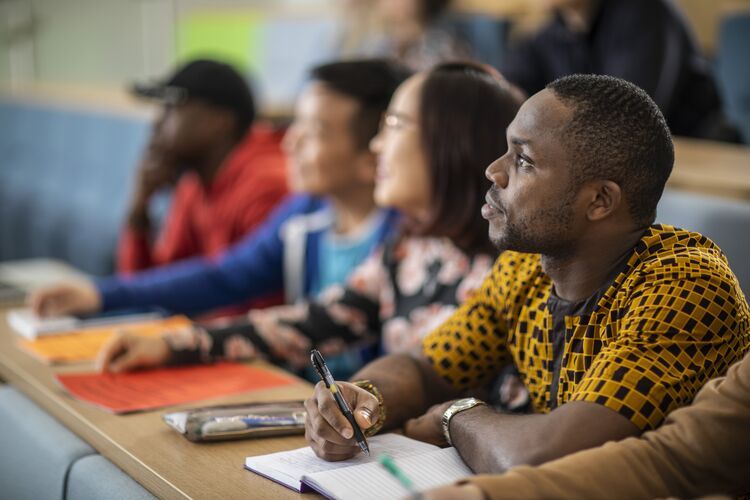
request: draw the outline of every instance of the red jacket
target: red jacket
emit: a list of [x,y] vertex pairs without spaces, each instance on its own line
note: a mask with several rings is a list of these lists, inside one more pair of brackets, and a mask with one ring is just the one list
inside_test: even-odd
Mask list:
[[126,274],[196,256],[214,257],[259,225],[287,192],[285,161],[280,145],[283,134],[267,128],[255,126],[227,157],[214,182],[206,190],[197,175],[190,173],[183,176],[176,186],[168,215],[157,239],[153,244],[147,236],[133,231],[126,227],[121,236],[118,252],[118,271]]

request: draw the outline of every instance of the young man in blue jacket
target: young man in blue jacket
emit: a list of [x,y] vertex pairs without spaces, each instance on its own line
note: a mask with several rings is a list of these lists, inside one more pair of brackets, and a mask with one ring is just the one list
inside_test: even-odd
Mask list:
[[289,157],[289,185],[298,193],[279,206],[261,227],[214,260],[199,258],[136,274],[128,278],[112,277],[81,284],[65,284],[40,290],[31,296],[31,306],[38,314],[50,316],[145,306],[158,306],[170,311],[192,314],[230,305],[284,290],[287,302],[313,295],[334,283],[343,282],[350,271],[385,238],[394,224],[395,214],[376,208],[373,198],[376,161],[368,146],[395,89],[409,74],[404,68],[385,60],[339,62],[323,65],[312,70],[310,81],[298,100],[294,120],[283,142]]

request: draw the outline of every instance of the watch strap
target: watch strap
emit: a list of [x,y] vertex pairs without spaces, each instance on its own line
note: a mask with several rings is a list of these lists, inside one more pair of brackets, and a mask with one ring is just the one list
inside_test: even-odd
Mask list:
[[455,402],[445,411],[441,419],[443,433],[446,440],[449,445],[453,445],[450,433],[450,420],[456,415],[462,412],[473,408],[480,405],[488,405],[483,401],[476,398],[466,398]]

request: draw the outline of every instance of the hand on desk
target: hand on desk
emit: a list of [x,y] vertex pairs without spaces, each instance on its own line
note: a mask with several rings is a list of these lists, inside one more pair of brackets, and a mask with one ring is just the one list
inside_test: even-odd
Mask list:
[[113,338],[102,348],[97,358],[97,369],[102,372],[119,373],[144,368],[149,368],[164,365],[168,362],[171,356],[171,351],[166,340],[160,337],[146,337],[123,333]]
[[28,302],[33,311],[40,316],[57,316],[69,314],[85,314],[98,312],[101,308],[101,298],[95,286],[91,283],[65,284],[58,285],[37,290],[30,295]]
[[[305,423],[305,437],[316,455],[328,461],[339,461],[348,459],[361,452],[353,436],[353,429],[337,405],[330,391],[322,381],[315,386],[314,395],[305,401],[307,416]],[[379,412],[378,400],[373,394],[350,383],[337,381],[336,384],[350,407],[358,424],[363,432],[377,423]]]
[[167,364],[172,353],[166,340],[160,337],[144,337],[127,333],[123,333],[113,338],[105,344],[96,359],[96,369],[102,372],[119,373],[132,371],[141,368],[151,368]]
[[307,306],[289,305],[249,311],[248,317],[258,333],[266,343],[276,357],[284,359],[295,369],[301,369],[310,365],[310,351],[312,344],[310,340],[290,324],[307,316]]

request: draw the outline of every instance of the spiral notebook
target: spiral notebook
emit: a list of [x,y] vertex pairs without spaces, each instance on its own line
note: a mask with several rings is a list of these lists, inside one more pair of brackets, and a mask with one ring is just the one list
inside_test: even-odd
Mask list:
[[369,457],[361,453],[349,460],[337,462],[328,462],[317,457],[309,447],[266,455],[246,458],[245,467],[249,470],[299,492],[314,490],[330,498],[375,500],[394,498],[402,498],[410,493],[377,462],[381,453],[390,455],[402,471],[413,481],[415,488],[421,491],[448,484],[472,474],[471,470],[466,466],[454,448],[441,448],[396,434],[384,434],[368,439],[371,453]]

